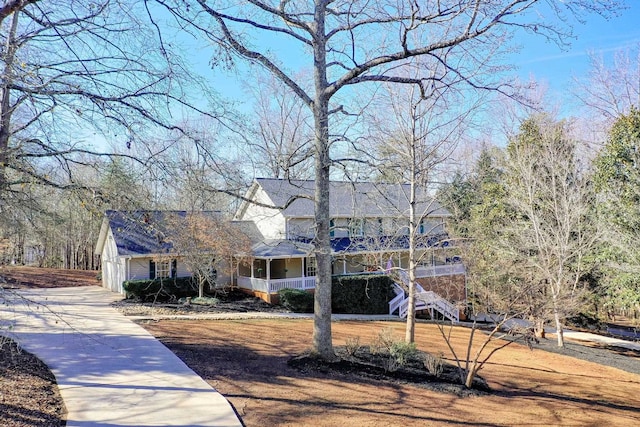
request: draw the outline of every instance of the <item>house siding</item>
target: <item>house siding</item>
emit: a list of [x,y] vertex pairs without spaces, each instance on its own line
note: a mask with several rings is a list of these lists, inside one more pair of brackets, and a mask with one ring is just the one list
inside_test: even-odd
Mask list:
[[125,266],[121,259],[118,256],[117,247],[111,230],[109,229],[101,252],[102,272],[102,286],[114,292],[122,292],[122,279],[125,273]]
[[466,277],[462,274],[456,275],[432,277],[415,279],[422,286],[425,291],[432,291],[450,301],[458,302],[466,300]]
[[[250,203],[243,214],[238,220],[247,221],[253,221],[258,229],[266,239],[282,239],[286,238],[286,223],[284,215],[278,210],[265,207]],[[264,190],[260,188],[256,192],[254,200],[259,203],[267,205],[273,205],[273,201],[268,197]]]

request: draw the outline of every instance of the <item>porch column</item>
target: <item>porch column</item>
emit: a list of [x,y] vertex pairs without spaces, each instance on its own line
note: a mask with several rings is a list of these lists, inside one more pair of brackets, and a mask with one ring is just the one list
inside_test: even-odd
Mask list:
[[343,270],[343,275],[346,275],[347,273],[347,264],[346,257],[344,257],[342,258]]
[[250,275],[251,273],[251,278],[255,278],[254,271],[254,267],[255,259],[252,259],[251,262],[251,270]]
[[266,268],[266,278],[268,282],[270,279],[270,268],[271,258],[267,259]]

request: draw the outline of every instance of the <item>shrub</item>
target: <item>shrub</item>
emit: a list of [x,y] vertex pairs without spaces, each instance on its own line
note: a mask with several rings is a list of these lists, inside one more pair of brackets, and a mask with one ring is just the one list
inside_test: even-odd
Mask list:
[[432,355],[433,354],[426,353],[424,357],[424,365],[427,370],[433,375],[438,378],[441,376],[444,370],[444,364],[443,355],[444,354],[440,353],[436,356]]
[[389,328],[384,328],[379,333],[374,342],[370,348],[372,354],[383,354],[387,356],[385,363],[385,370],[390,371],[394,371],[401,367],[406,365],[411,358],[415,358],[418,352],[415,343],[407,343],[404,341],[396,339],[393,334],[393,329]]
[[358,337],[351,337],[346,339],[345,344],[345,349],[347,353],[349,356],[353,356],[357,353],[360,348],[360,338]]
[[393,281],[387,276],[381,275],[351,275],[347,276],[334,276],[332,283],[332,313],[339,313],[362,314],[387,314],[389,309],[388,303],[395,296],[392,285]]
[[281,305],[287,309],[297,313],[313,313],[314,298],[313,294],[303,290],[286,288],[278,291],[279,300]]
[[128,298],[137,298],[143,301],[164,301],[175,300],[185,297],[193,297],[198,295],[197,287],[192,281],[189,276],[184,278],[169,278],[149,280],[133,280],[124,282],[123,287],[126,292]]
[[402,341],[397,341],[392,344],[390,351],[390,358],[394,359],[398,366],[403,366],[407,364],[407,362],[417,354],[417,351],[415,343],[409,343]]

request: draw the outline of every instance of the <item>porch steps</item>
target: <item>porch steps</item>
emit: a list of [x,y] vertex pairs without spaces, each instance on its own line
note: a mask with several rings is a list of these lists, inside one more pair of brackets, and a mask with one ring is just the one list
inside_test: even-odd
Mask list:
[[[454,323],[459,323],[459,311],[456,306],[432,291],[426,291],[416,282],[415,306],[416,310],[429,310],[433,318],[434,310]],[[405,291],[409,286],[409,279],[407,271],[398,271],[396,276],[402,284],[395,283],[394,289],[396,296],[389,303],[389,314],[392,315],[397,311],[400,318],[406,318],[408,310],[409,299]]]

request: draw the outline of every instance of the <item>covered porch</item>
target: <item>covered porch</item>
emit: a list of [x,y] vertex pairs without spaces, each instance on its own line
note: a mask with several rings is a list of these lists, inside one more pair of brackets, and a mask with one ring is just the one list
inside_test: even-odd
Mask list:
[[[314,291],[316,283],[316,264],[312,246],[306,243],[284,240],[279,241],[263,242],[254,247],[252,260],[248,263],[238,265],[237,282],[238,287],[259,297],[270,303],[277,303],[277,292],[285,288]],[[362,253],[334,253],[332,260],[332,274],[337,275],[364,274],[383,274],[392,269],[408,269],[408,253],[404,251],[389,252],[377,251]],[[445,251],[431,251],[429,255],[422,258],[423,263],[416,269],[416,278],[423,278],[465,274],[465,269],[459,257],[451,256]]]

